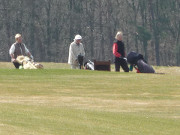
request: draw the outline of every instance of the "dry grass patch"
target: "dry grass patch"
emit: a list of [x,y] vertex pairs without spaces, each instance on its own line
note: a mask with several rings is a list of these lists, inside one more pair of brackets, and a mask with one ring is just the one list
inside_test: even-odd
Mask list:
[[[60,96],[56,97],[40,96],[17,97],[13,97],[7,96],[8,97],[2,96],[4,97],[0,97],[0,103],[16,104],[23,105],[42,106],[61,107],[71,107],[77,109],[94,110],[98,111],[115,112],[146,112],[148,111],[153,113],[166,111],[166,113],[170,113],[168,117],[174,117],[176,116],[171,116],[170,112],[175,110],[180,111],[180,101],[178,100],[146,100],[121,100],[123,99],[117,100],[113,100],[96,98],[80,97],[74,97]],[[163,116],[166,117],[166,116],[167,115]],[[175,117],[178,118],[178,116]]]

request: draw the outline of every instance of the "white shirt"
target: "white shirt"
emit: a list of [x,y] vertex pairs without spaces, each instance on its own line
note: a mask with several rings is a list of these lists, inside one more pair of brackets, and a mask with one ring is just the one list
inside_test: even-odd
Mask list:
[[77,56],[80,55],[85,56],[85,53],[84,48],[82,43],[81,42],[78,46],[75,42],[72,42],[70,45],[69,49],[69,53],[68,64],[74,65],[75,64],[76,66],[77,62],[76,64]]
[[[9,53],[10,55],[14,54],[15,50],[15,44],[17,43],[12,44],[12,46],[10,48]],[[26,48],[25,44],[21,43],[24,45],[26,55],[28,52],[29,54],[29,50]]]

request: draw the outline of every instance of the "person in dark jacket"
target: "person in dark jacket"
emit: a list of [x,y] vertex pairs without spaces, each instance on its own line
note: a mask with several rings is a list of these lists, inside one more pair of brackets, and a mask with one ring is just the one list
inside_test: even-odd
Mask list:
[[127,63],[127,59],[125,57],[125,49],[124,44],[122,40],[123,36],[123,34],[120,30],[119,33],[118,31],[115,37],[116,40],[113,45],[113,54],[115,57],[115,62],[114,60],[115,66],[115,70],[116,72],[120,72],[120,65],[122,68],[125,72],[129,72],[128,64]]
[[11,57],[11,63],[12,61],[16,69],[19,69],[20,64],[16,61],[16,59],[17,57],[22,55],[25,56],[27,55],[29,58],[33,59],[33,57],[29,51],[26,47],[24,43],[22,43],[22,38],[21,34],[16,34],[15,37],[16,42],[15,43],[11,45],[9,52],[9,53]]

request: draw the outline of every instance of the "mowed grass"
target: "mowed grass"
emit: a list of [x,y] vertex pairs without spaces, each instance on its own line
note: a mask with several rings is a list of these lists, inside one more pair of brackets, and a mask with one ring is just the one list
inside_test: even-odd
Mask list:
[[129,73],[119,72],[121,73],[111,72],[76,70],[71,70],[67,64],[55,63],[43,63],[45,69],[41,70],[15,70],[11,63],[0,63],[0,135],[180,135],[180,67],[154,67],[157,73],[166,73],[164,74],[138,74],[134,72]]

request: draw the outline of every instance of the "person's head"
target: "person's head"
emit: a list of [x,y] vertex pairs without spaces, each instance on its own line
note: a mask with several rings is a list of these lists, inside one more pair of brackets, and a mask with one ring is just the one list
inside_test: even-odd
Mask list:
[[119,40],[120,41],[121,41],[123,37],[123,33],[120,31],[118,31],[115,37],[115,39]]
[[22,43],[22,38],[21,33],[20,35],[19,33],[15,35],[15,38],[16,42],[21,43]]
[[81,43],[82,37],[80,35],[76,35],[74,39],[74,41],[77,43],[75,44],[80,44]]

